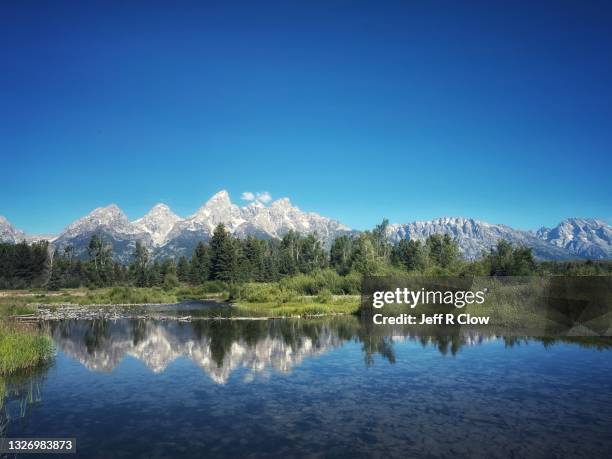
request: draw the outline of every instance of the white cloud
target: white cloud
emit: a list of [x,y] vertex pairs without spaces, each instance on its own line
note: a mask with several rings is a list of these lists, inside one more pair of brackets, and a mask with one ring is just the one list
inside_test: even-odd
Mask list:
[[259,201],[263,203],[267,203],[272,200],[270,193],[266,192],[260,192],[256,194],[256,199]]
[[270,193],[266,191],[253,193],[253,192],[248,191],[241,193],[241,199],[247,201],[258,201],[262,203],[269,203],[272,199]]

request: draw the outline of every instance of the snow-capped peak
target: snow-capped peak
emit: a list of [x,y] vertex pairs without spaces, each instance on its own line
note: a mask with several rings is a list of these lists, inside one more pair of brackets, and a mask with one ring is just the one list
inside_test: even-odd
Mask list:
[[221,190],[214,195],[201,207],[192,215],[185,220],[186,227],[193,230],[203,226],[212,231],[219,223],[224,223],[230,232],[245,221],[242,217],[240,208],[236,205],[232,203],[229,194],[226,190]]
[[228,206],[232,205],[231,200],[229,194],[226,190],[221,190],[213,195],[206,203],[204,207],[208,208],[220,206]]
[[127,217],[116,204],[111,204],[105,207],[99,207],[95,209],[86,216],[79,219],[67,227],[61,234],[75,234],[93,230],[101,226],[110,227],[118,231],[125,232],[129,227],[129,222]]
[[573,253],[592,258],[612,258],[612,226],[602,220],[590,218],[567,218],[554,228],[542,228],[536,233],[538,237],[558,247],[565,248]]
[[154,244],[159,245],[163,244],[165,242],[168,235],[176,223],[182,220],[180,217],[173,213],[167,205],[162,203],[158,203],[146,214],[143,217],[132,222],[133,227],[138,230],[149,234]]
[[0,242],[4,242],[15,243],[20,242],[26,239],[26,235],[21,231],[15,228],[4,216],[0,216]]

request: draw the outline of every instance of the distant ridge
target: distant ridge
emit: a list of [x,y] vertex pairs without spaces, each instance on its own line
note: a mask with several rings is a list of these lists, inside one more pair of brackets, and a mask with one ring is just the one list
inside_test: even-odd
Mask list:
[[[227,191],[223,190],[214,195],[192,215],[182,219],[165,204],[158,203],[144,216],[131,222],[116,204],[98,208],[69,225],[57,237],[43,237],[51,242],[54,248],[73,246],[77,255],[85,256],[90,237],[97,233],[113,245],[114,254],[119,261],[128,262],[137,242],[142,242],[157,258],[189,256],[199,241],[208,241],[217,225],[222,222],[229,231],[237,237],[280,238],[290,230],[303,234],[316,234],[328,247],[338,235],[358,233],[338,221],[313,213],[303,212],[286,198],[276,200],[267,205],[257,200],[243,207],[233,204]],[[514,244],[532,247],[535,257],[542,260],[581,259],[612,259],[612,226],[602,220],[586,218],[568,218],[553,228],[542,228],[537,231],[518,230],[502,224],[494,224],[465,217],[444,217],[431,220],[389,225],[386,235],[393,243],[403,239],[425,240],[431,234],[448,234],[456,240],[465,258],[474,259],[494,247],[499,239],[505,239]],[[28,235],[17,229],[5,218],[0,215],[0,241],[13,243],[43,238]]]

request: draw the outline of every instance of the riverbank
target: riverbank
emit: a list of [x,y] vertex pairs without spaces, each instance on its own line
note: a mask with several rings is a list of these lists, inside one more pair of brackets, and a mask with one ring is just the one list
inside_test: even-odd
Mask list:
[[51,358],[54,352],[54,347],[51,338],[44,334],[34,327],[22,324],[11,324],[4,322],[0,322],[0,375],[9,375],[19,371],[34,367],[46,361]]
[[358,297],[349,296],[332,298],[326,303],[318,303],[314,297],[298,297],[292,302],[279,304],[274,302],[261,303],[245,302],[228,303],[217,299],[158,305],[154,304],[95,304],[91,305],[61,304],[32,304],[26,309],[20,308],[21,313],[7,316],[12,322],[27,323],[62,320],[131,319],[178,320],[186,321],[197,320],[255,320],[285,318],[311,318],[338,315],[353,314],[358,311],[359,304]]
[[220,283],[206,283],[201,286],[182,285],[172,289],[128,287],[119,287],[95,289],[67,289],[54,292],[17,290],[0,292],[0,314],[6,317],[12,317],[27,321],[28,317],[50,320],[58,320],[70,318],[110,318],[151,316],[147,311],[151,306],[160,305],[176,306],[184,302],[215,302],[220,305],[231,306],[231,314],[225,314],[229,311],[219,311],[218,317],[225,315],[251,317],[318,317],[326,315],[349,314],[357,313],[359,306],[359,295],[334,295],[324,289],[317,295],[304,295],[300,289],[275,283],[261,284],[249,283],[231,286]]
[[57,291],[33,290],[10,290],[0,292],[0,308],[13,308],[26,307],[30,305],[135,305],[154,304],[172,304],[187,300],[197,300],[227,297],[227,288],[222,283],[207,283],[206,285],[198,286],[181,285],[170,289],[164,289],[157,287],[140,287],[124,286],[90,289],[86,288],[70,289],[64,289]]

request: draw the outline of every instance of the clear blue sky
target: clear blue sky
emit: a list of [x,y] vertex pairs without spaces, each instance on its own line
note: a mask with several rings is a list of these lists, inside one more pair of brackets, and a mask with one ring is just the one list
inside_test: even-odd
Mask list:
[[395,223],[458,214],[529,229],[554,224],[568,216],[612,218],[612,3],[604,1],[472,2],[286,2],[102,2],[4,1],[0,7],[0,214],[30,233],[53,233],[97,206],[116,203],[133,219],[163,201],[183,216],[192,212],[216,191],[226,188],[237,203],[243,191],[269,191],[274,198],[287,196],[302,209],[334,217],[357,229],[369,228],[385,217]]

